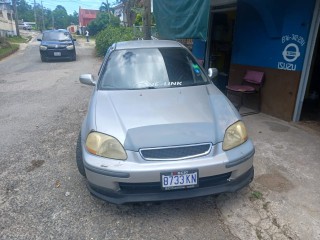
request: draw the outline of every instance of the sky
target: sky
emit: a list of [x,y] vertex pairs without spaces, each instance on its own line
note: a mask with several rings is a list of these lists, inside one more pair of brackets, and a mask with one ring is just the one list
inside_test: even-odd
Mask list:
[[[107,0],[42,0],[43,6],[45,8],[53,10],[55,9],[57,5],[62,5],[66,9],[68,14],[73,14],[74,11],[79,12],[79,6],[81,6],[81,8],[89,9],[98,10],[102,3],[103,2],[107,2]],[[28,4],[33,5],[34,1],[35,0],[27,0]],[[108,2],[112,5],[117,1],[115,0],[108,0]],[[41,4],[41,0],[36,0],[36,4]]]

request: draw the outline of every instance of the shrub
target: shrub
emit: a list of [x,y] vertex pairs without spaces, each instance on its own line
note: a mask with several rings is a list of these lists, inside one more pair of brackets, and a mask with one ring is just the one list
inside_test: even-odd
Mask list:
[[92,35],[92,36],[97,34],[108,26],[120,27],[120,22],[119,18],[112,15],[104,12],[100,12],[99,14],[98,12],[97,18],[89,23],[88,27],[90,35]]
[[121,41],[127,41],[136,39],[140,36],[135,35],[132,28],[120,27],[112,27],[110,26],[105,29],[96,35],[96,51],[98,56],[104,56],[107,50],[113,43]]

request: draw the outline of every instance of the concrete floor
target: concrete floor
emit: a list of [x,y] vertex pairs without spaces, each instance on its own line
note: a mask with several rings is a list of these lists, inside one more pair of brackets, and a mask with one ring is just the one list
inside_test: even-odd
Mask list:
[[[225,195],[218,198],[222,198],[220,202],[227,211],[221,213],[226,217],[225,223],[231,226],[230,231],[235,235],[241,239],[257,239],[250,232],[255,231],[258,239],[320,239],[320,194],[319,190],[320,170],[320,136],[318,132],[300,125],[286,122],[269,116],[264,114],[249,115],[243,118],[247,126],[250,138],[252,138],[256,148],[255,161],[254,159],[255,171],[255,178],[249,189],[245,189],[239,193],[237,197],[249,197],[251,201],[244,201],[242,207],[231,205],[227,208],[228,198],[235,195]],[[249,223],[238,230],[235,223],[242,218]]]

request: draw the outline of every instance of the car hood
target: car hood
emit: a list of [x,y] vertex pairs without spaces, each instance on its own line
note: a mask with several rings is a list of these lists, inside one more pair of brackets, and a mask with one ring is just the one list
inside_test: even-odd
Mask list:
[[191,87],[159,89],[137,90],[107,91],[97,90],[95,98],[96,102],[95,107],[95,120],[97,131],[108,134],[117,138],[124,146],[128,150],[136,151],[141,148],[182,145],[210,142],[214,144],[223,141],[224,134],[227,127],[241,118],[231,104],[222,93],[211,84],[206,85]]

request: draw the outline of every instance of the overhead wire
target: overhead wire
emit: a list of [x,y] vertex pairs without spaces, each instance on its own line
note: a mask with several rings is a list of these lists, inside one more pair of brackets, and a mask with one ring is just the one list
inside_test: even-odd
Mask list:
[[[77,11],[76,9],[78,8],[83,6],[87,8],[95,9],[99,9],[103,2],[106,2],[102,0],[43,0],[43,6],[51,10],[53,10],[49,8],[59,5],[60,5],[66,8],[67,12],[70,12]],[[34,4],[33,0],[28,0],[27,3],[33,6]],[[79,4],[76,8],[73,6],[69,4],[73,4],[71,3]],[[39,3],[40,0],[38,0]]]

